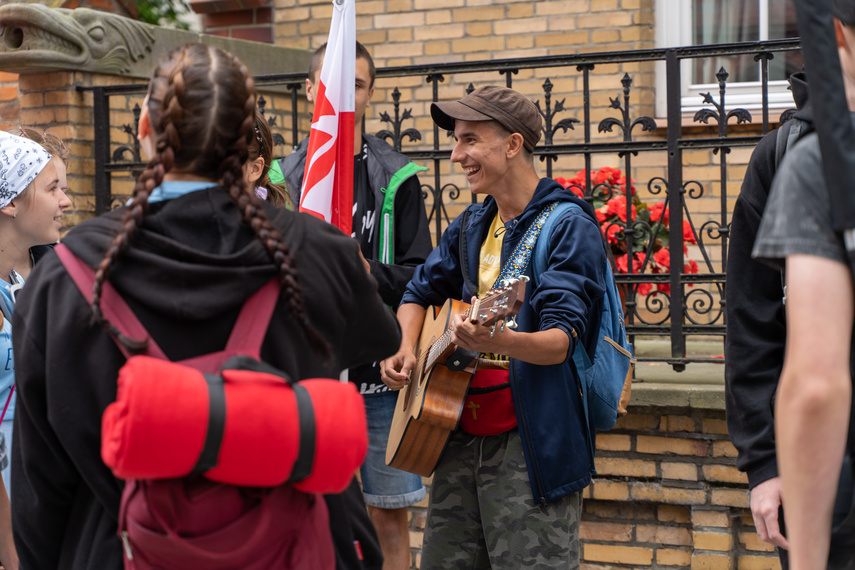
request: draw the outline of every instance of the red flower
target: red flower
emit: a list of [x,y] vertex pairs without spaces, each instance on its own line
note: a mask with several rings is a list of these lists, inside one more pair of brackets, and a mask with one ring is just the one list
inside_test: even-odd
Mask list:
[[683,240],[688,243],[695,244],[697,243],[691,226],[687,220],[683,220]]
[[567,188],[572,192],[579,198],[584,198],[584,193],[582,189],[582,186],[578,185],[569,185],[569,184],[564,187]]
[[[618,195],[609,200],[607,204],[608,208],[607,213],[610,215],[616,215],[621,221],[626,222],[627,218],[626,206],[627,204],[625,195]],[[634,221],[636,215],[636,209],[633,204],[631,207],[631,216]]]
[[663,217],[662,223],[666,226],[668,225],[669,215],[669,211],[666,207],[664,202],[656,202],[653,206],[648,208],[649,214],[649,218],[651,222],[658,222]]
[[695,260],[689,260],[684,266],[684,273],[697,274],[699,270],[698,265]]
[[639,283],[637,289],[637,293],[640,295],[644,296],[649,295],[652,289],[652,285],[649,283]]
[[623,232],[623,227],[616,223],[612,223],[601,227],[602,227],[603,235],[608,243],[619,243],[620,241],[616,234]]
[[[624,274],[628,273],[627,260],[627,255],[623,254],[615,257],[615,263],[617,271]],[[637,253],[633,256],[633,273],[639,273],[642,265],[643,260],[641,254]]]
[[670,294],[670,284],[666,284],[661,283],[657,284],[657,290],[661,292],[666,294]]
[[604,206],[595,210],[595,214],[599,223],[602,225],[608,217],[607,210],[607,206]]
[[656,263],[663,268],[664,272],[667,272],[670,268],[670,252],[667,248],[662,248],[653,254],[653,258]]

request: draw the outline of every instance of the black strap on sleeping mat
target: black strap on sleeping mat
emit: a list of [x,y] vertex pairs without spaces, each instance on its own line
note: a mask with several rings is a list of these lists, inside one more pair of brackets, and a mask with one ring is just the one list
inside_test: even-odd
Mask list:
[[201,474],[216,466],[224,434],[226,414],[226,404],[223,377],[218,374],[203,374],[208,385],[209,405],[209,420],[203,449],[191,473]]

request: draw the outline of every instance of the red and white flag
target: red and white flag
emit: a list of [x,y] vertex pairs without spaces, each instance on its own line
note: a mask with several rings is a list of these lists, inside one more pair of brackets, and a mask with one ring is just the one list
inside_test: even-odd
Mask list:
[[353,208],[353,166],[355,66],[355,0],[334,0],[329,37],[317,88],[300,204],[300,210],[321,218],[339,228],[347,235],[351,235]]

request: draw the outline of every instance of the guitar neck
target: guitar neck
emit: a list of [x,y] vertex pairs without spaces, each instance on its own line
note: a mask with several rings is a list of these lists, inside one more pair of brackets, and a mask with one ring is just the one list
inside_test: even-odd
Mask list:
[[[451,353],[454,347],[451,341],[451,331],[448,327],[443,334],[436,340],[429,350],[426,361],[426,369],[431,369],[437,362],[446,357]],[[467,317],[477,313],[477,308],[481,302],[476,299],[476,304],[468,307],[466,311],[461,314]]]

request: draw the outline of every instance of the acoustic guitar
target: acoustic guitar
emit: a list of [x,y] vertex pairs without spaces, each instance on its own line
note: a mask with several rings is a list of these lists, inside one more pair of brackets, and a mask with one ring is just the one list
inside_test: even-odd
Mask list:
[[[514,279],[501,288],[493,289],[472,305],[452,299],[447,300],[442,307],[433,307],[428,309],[415,352],[417,362],[409,376],[410,383],[399,392],[386,452],[386,463],[392,467],[424,476],[432,474],[451,434],[457,427],[471,379],[477,363],[478,353],[465,350],[451,343],[450,321],[453,315],[465,314],[471,323],[489,327],[505,327],[507,320],[517,314],[524,298],[525,282]],[[516,323],[511,321],[508,326],[515,329]]]

